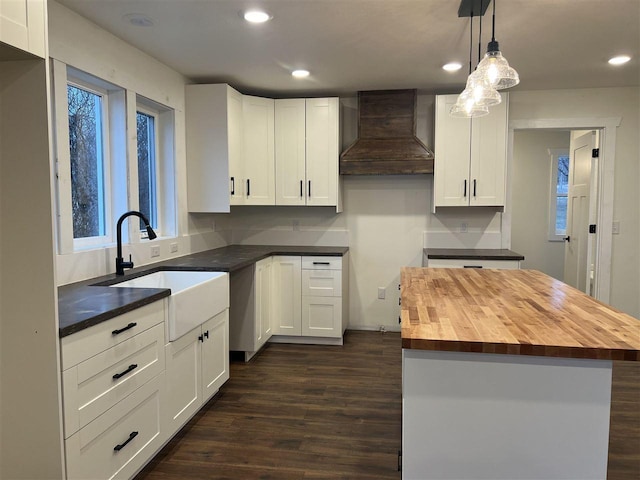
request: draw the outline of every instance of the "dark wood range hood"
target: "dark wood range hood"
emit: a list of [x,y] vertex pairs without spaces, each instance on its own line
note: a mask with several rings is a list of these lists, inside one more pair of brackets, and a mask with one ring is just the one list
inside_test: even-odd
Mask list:
[[416,90],[358,91],[358,139],[340,155],[340,175],[381,175],[404,174],[424,174],[433,173],[434,155],[416,135]]

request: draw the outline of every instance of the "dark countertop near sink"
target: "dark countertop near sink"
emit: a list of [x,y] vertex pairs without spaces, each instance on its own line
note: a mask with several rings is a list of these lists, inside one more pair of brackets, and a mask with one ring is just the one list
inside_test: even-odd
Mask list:
[[522,255],[507,249],[453,249],[431,248],[425,248],[424,251],[428,259],[463,259],[468,260],[472,259],[479,260],[524,260],[524,256]]
[[264,258],[275,255],[326,256],[341,256],[348,252],[348,247],[279,246],[230,245],[229,246],[188,255],[128,270],[120,277],[113,274],[58,287],[59,336],[64,337],[148,304],[169,296],[170,289],[110,288],[110,285],[161,270],[210,271],[232,272],[251,265]]

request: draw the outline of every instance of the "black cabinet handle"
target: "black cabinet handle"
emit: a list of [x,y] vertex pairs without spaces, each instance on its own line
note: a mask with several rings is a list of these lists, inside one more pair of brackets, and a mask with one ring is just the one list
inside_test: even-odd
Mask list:
[[570,236],[565,236],[567,237],[563,237],[563,240],[569,243],[570,243]]
[[466,197],[467,195],[467,181],[465,178],[464,183],[464,191],[463,196]]
[[126,375],[132,371],[137,368],[138,365],[136,364],[131,364],[126,370],[120,373],[114,374],[113,377],[114,380],[120,379],[122,377]]
[[309,180],[308,183],[308,196],[311,197],[311,180]]
[[130,322],[127,326],[120,329],[113,330],[112,333],[113,335],[117,335],[134,327],[137,326],[137,323],[133,322],[131,324]]
[[476,197],[476,179],[474,179],[473,182],[473,196]]
[[200,342],[204,342],[204,337],[203,335],[199,335],[198,338],[198,339]]
[[231,177],[231,194],[232,196],[235,195],[235,178],[233,177]]
[[463,268],[470,268],[481,269],[484,267],[482,266],[466,265],[464,265]]
[[247,196],[250,196],[250,179],[247,179]]
[[137,436],[139,432],[137,431],[132,431],[127,440],[121,444],[116,445],[113,450],[115,451],[119,451],[123,448]]
[[208,330],[204,332],[204,337],[208,339],[209,337],[209,332]]
[[300,197],[303,197],[303,180],[300,180]]
[[330,265],[330,262],[319,262],[315,261],[314,260],[313,265]]

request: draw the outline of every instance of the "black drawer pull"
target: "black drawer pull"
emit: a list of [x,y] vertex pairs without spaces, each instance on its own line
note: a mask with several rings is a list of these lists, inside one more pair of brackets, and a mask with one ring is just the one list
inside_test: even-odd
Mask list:
[[464,183],[464,190],[463,197],[467,198],[467,181],[465,178]]
[[303,197],[303,180],[300,180],[300,197]]
[[208,339],[209,337],[209,332],[208,330],[204,332],[204,337]]
[[313,264],[314,265],[330,265],[330,262],[318,262],[314,261]]
[[247,196],[250,196],[250,179],[247,179]]
[[473,182],[473,196],[476,197],[476,179],[474,179]]
[[309,180],[308,183],[308,197],[311,197],[311,180]]
[[235,195],[235,179],[234,177],[230,177],[231,183],[231,191],[230,193],[232,196]]
[[137,431],[133,431],[129,436],[129,437],[126,441],[121,444],[119,444],[114,447],[114,451],[119,451],[123,448],[137,436],[139,432]]
[[112,378],[116,380],[126,375],[135,369],[139,365],[135,364],[131,364],[126,370],[120,373],[114,374]]
[[111,334],[116,335],[128,330],[138,325],[134,322],[131,323],[130,322],[127,326],[120,329],[113,330]]
[[482,266],[466,265],[465,264],[463,268],[472,268],[481,269],[484,267]]

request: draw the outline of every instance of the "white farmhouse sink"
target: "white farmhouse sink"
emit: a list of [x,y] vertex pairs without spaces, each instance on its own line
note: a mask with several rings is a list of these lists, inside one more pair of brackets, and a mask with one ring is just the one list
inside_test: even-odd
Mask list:
[[222,272],[178,271],[160,271],[112,285],[112,287],[139,288],[162,288],[171,290],[171,295],[168,299],[168,324],[169,340],[173,341],[229,307],[229,284],[228,273]]

